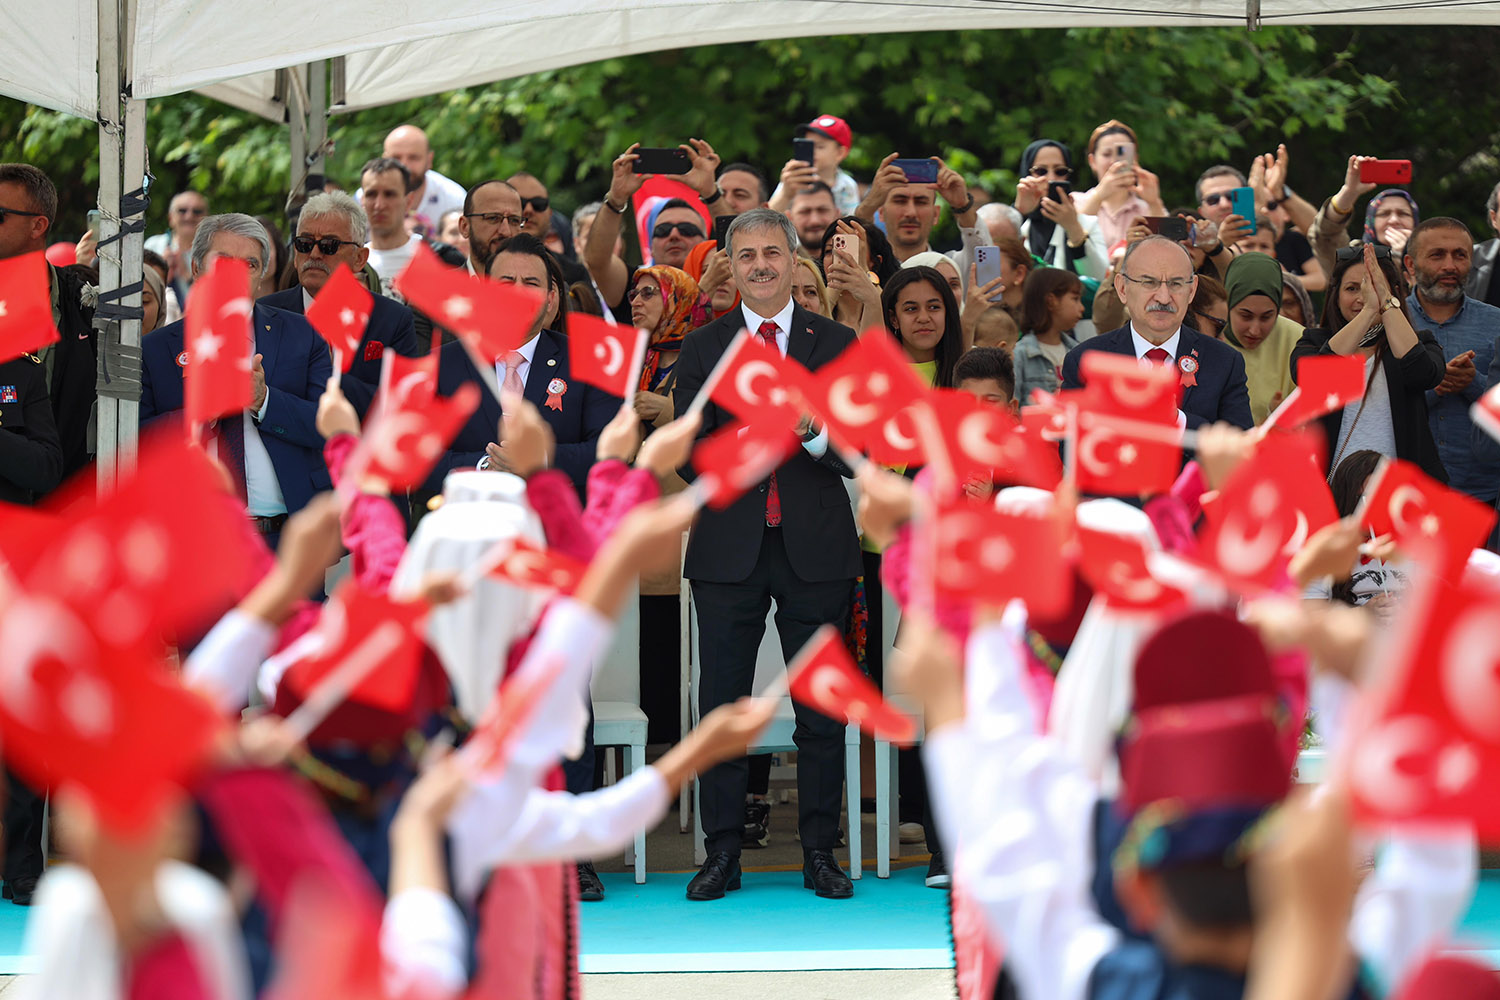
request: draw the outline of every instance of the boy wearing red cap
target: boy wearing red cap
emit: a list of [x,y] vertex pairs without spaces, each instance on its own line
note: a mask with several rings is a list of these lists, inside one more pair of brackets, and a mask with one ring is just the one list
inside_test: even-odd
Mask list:
[[[1121,800],[1104,804],[1095,786],[1038,732],[1021,685],[1025,607],[1014,601],[1002,617],[978,622],[969,640],[962,680],[944,639],[929,629],[916,636],[906,688],[924,696],[928,726],[924,755],[933,802],[954,863],[954,880],[973,896],[1005,954],[1020,996],[1073,1000],[1240,1000],[1256,927],[1245,864],[1255,851],[1263,821],[1291,787],[1277,732],[1278,715],[1268,656],[1257,634],[1227,613],[1198,611],[1168,622],[1143,648],[1135,670],[1135,715],[1120,743]],[[1369,974],[1386,983],[1399,981],[1429,945],[1452,928],[1473,890],[1473,835],[1461,832],[1392,838],[1361,892],[1347,936]],[[1114,861],[1113,891],[1090,885],[1090,875]],[[1108,835],[1096,819],[1107,811],[1124,824],[1123,838]],[[1106,920],[1116,895],[1123,913]],[[1366,995],[1353,983],[1349,996]]]
[[840,117],[823,114],[796,128],[794,138],[810,138],[815,146],[812,166],[800,159],[790,159],[782,169],[778,185],[769,202],[769,207],[786,214],[795,194],[817,181],[827,184],[832,191],[839,216],[853,215],[860,201],[859,185],[851,175],[839,168],[851,150],[852,133],[848,124]]

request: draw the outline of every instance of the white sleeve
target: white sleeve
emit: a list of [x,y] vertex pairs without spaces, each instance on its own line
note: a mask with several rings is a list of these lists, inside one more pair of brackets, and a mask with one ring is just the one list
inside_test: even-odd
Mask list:
[[1086,238],[1084,246],[1085,253],[1083,257],[1075,261],[1075,269],[1086,276],[1102,281],[1109,268],[1107,252],[1097,218],[1080,214],[1079,218],[1086,232]]
[[454,882],[461,899],[473,898],[489,870],[503,865],[604,856],[623,850],[639,830],[650,828],[664,817],[672,800],[664,780],[654,767],[645,767],[617,784],[579,796],[564,792],[551,792],[533,787],[522,789],[502,778],[488,786],[476,787],[449,818],[448,829],[452,841]]
[[1379,852],[1375,871],[1360,888],[1350,925],[1349,940],[1357,954],[1373,971],[1387,990],[1397,987],[1432,948],[1446,940],[1466,911],[1476,888],[1478,867],[1477,840],[1471,828],[1440,831],[1408,832],[1388,838]]
[[246,707],[258,670],[273,648],[278,630],[269,623],[236,610],[232,610],[223,616],[188,658],[182,673],[186,684],[210,696],[216,705],[227,714],[237,713]]
[[424,1000],[445,1000],[461,995],[467,985],[467,931],[465,922],[454,901],[447,895],[430,888],[407,888],[391,898],[386,905],[380,932],[382,975],[387,995],[396,998],[421,996]]
[[527,721],[509,758],[508,769],[527,768],[535,774],[556,764],[561,757],[574,758],[581,752],[588,719],[589,680],[594,666],[604,658],[616,623],[589,606],[571,599],[559,599],[549,607],[534,639],[516,672],[517,680],[537,672],[560,671],[538,703],[533,715]]
[[947,256],[959,271],[961,283],[966,287],[969,280],[969,269],[973,262],[973,247],[993,245],[987,224],[981,219],[975,227],[958,227],[962,242],[960,250],[947,252]]
[[967,673],[987,675],[985,682],[970,685],[969,697],[982,693],[990,697],[982,716],[930,732],[922,749],[932,801],[958,880],[978,904],[995,939],[1002,944],[1013,967],[1021,996],[1083,1000],[1093,968],[1119,942],[1118,933],[1099,916],[1091,901],[1090,880],[1095,865],[1091,824],[1098,791],[1051,741],[1040,736],[1020,679],[1023,658],[1013,607],[1002,623],[983,626],[971,633],[967,653]]

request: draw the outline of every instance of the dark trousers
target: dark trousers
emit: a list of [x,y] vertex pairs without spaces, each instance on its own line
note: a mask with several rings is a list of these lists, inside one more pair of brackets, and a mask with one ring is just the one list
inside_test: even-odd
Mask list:
[[590,699],[588,724],[586,729],[583,750],[577,759],[564,759],[562,763],[566,790],[576,796],[593,791],[597,787],[596,776],[596,757],[593,733],[594,719],[592,704]]
[[663,595],[641,595],[639,599],[640,623],[640,704],[648,719],[647,742],[653,744],[675,744],[681,737],[680,647],[681,643],[680,594]]
[[5,768],[6,798],[3,813],[4,857],[3,879],[10,886],[24,880],[36,880],[42,875],[45,865],[46,850],[43,842],[45,790],[38,791],[25,783],[14,773]]
[[[853,580],[810,583],[797,577],[788,560],[781,530],[766,528],[759,557],[747,580],[731,584],[692,581],[693,599],[697,607],[701,663],[698,697],[700,715],[752,693],[757,655],[772,599],[776,602],[775,621],[785,659],[789,662],[821,625],[831,623],[841,628],[848,616]],[[843,723],[796,703],[794,739],[798,752],[799,830],[804,851],[834,849],[843,787]],[[702,822],[707,852],[740,853],[748,775],[747,758],[740,758],[712,768],[701,777]]]

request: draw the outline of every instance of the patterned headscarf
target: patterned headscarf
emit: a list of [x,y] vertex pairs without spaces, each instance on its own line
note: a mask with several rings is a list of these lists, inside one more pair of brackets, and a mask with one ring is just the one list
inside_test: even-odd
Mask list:
[[1363,243],[1375,244],[1379,242],[1376,237],[1374,227],[1375,217],[1382,200],[1388,197],[1400,197],[1408,201],[1411,207],[1414,227],[1421,219],[1417,203],[1412,195],[1405,190],[1392,188],[1384,190],[1375,195],[1370,201],[1367,207],[1363,233]]
[[637,285],[642,277],[651,277],[657,284],[661,293],[663,305],[662,315],[651,335],[639,388],[643,391],[653,391],[662,352],[679,350],[687,333],[694,328],[693,311],[699,297],[699,288],[693,277],[683,270],[665,265],[653,265],[638,269],[635,276]]

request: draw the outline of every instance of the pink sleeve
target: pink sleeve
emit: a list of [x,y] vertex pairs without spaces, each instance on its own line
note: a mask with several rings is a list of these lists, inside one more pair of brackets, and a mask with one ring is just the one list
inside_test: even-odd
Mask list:
[[[378,593],[386,591],[406,548],[406,524],[399,511],[387,497],[359,493],[348,503],[341,516],[343,542],[352,555],[351,568],[355,578],[362,587]],[[324,456],[333,483],[337,486],[343,477],[344,467],[357,445],[358,439],[354,434],[343,433],[335,435],[325,443]]]
[[1152,498],[1145,503],[1144,510],[1150,518],[1164,551],[1176,554],[1189,554],[1196,551],[1197,543],[1193,526],[1202,513],[1201,499],[1206,485],[1197,462],[1188,462],[1169,492]]
[[607,510],[595,520],[590,520],[594,505],[591,484],[589,511],[584,512],[597,546],[601,544],[614,532],[620,521],[638,506],[656,499],[661,495],[660,485],[654,473],[645,469],[629,468],[620,476],[611,496]]
[[[528,502],[540,519],[548,547],[569,556],[586,562],[592,559],[594,547],[586,529],[575,488],[567,474],[557,469],[547,469],[532,475],[526,483]],[[592,472],[589,482],[592,489]]]
[[[911,606],[912,569],[913,559],[921,554],[913,536],[911,524],[909,522],[898,527],[892,541],[883,552],[881,563],[881,581],[885,589],[889,590],[900,607],[905,610]],[[935,619],[938,625],[950,634],[962,640],[967,638],[972,622],[972,605],[959,601],[941,602],[935,609]]]

